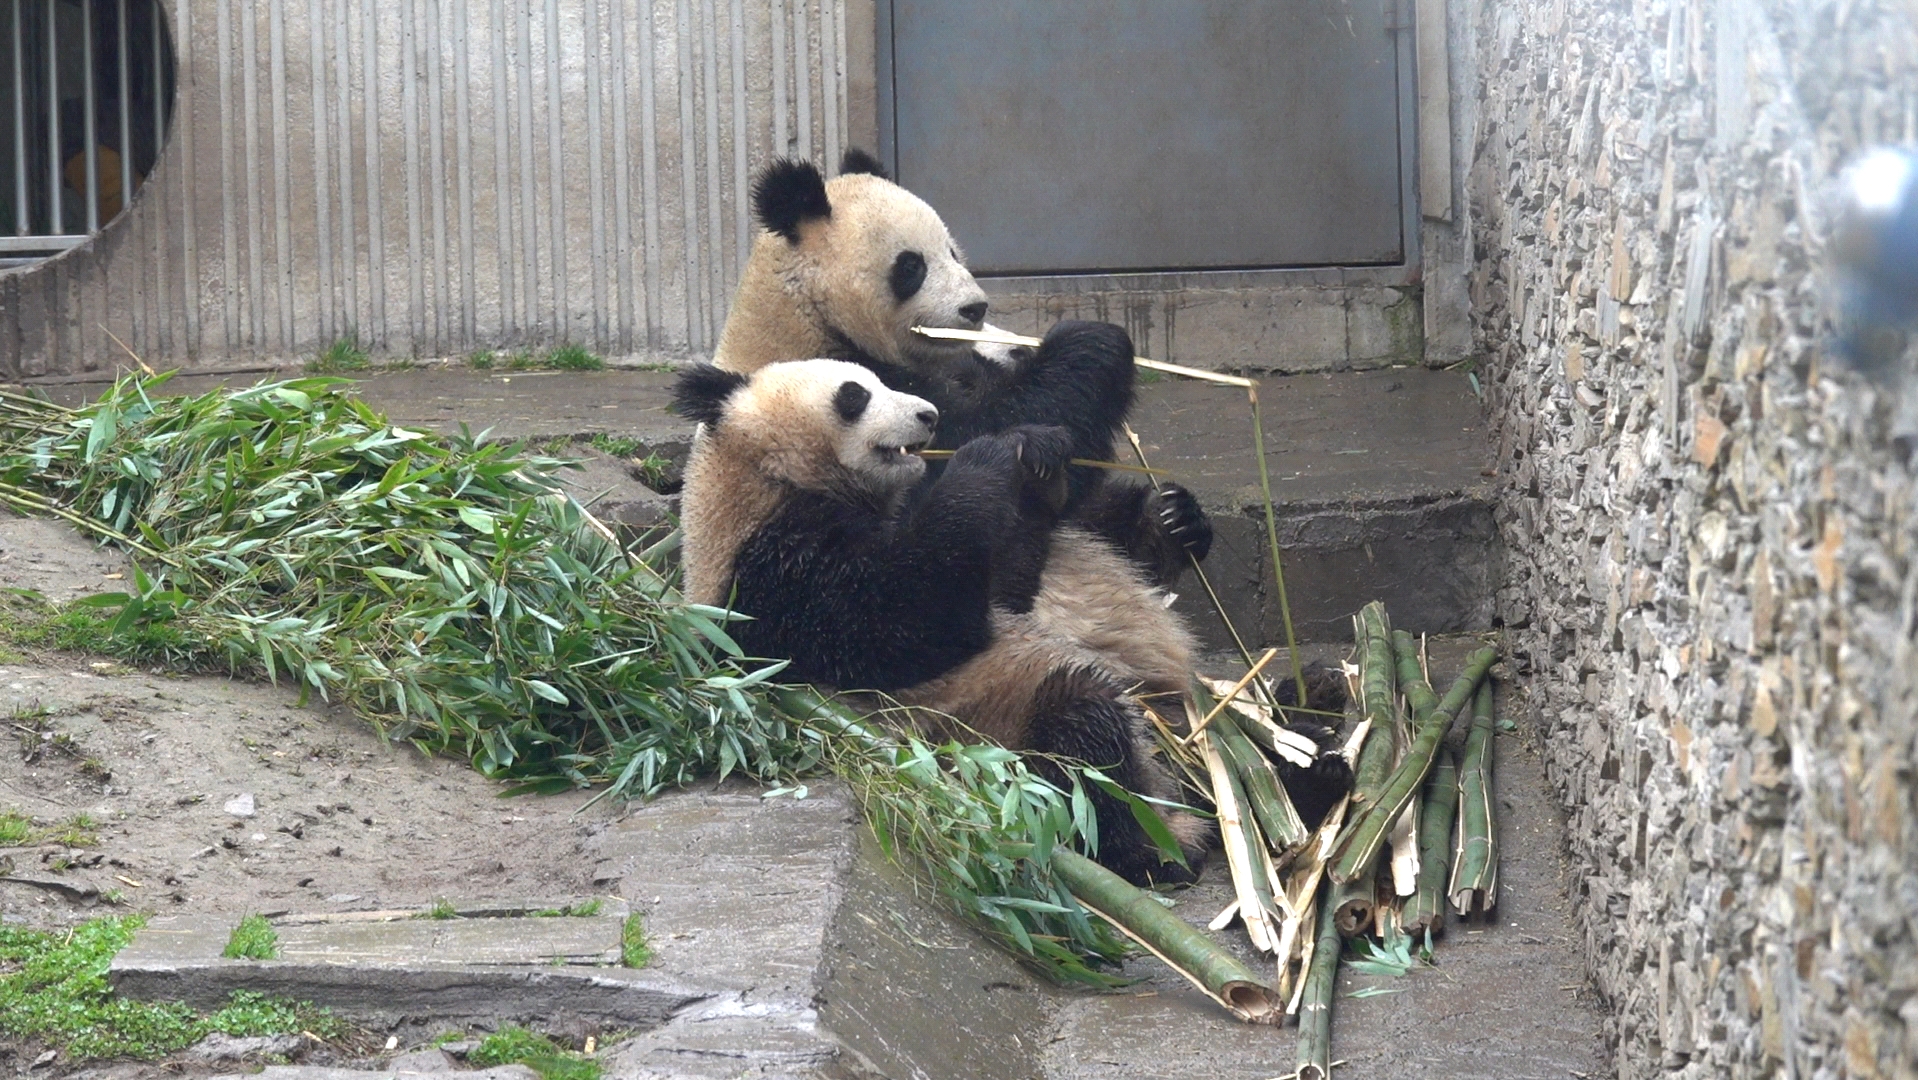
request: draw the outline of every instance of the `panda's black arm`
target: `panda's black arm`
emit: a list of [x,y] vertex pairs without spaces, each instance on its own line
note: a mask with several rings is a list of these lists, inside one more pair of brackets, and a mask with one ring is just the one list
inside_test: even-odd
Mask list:
[[1132,407],[1134,396],[1134,346],[1123,328],[1108,323],[1065,321],[1054,325],[1031,358],[1012,370],[990,368],[991,385],[976,407],[958,410],[943,408],[937,445],[958,446],[978,436],[1023,425],[1060,425],[1072,434],[1072,456],[1097,460],[1110,460],[1115,436]]

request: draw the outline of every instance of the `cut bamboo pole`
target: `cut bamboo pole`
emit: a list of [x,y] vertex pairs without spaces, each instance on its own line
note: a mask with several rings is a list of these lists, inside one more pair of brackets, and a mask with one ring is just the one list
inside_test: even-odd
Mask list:
[[1298,1066],[1295,1076],[1300,1080],[1328,1080],[1331,1066],[1330,1053],[1331,1013],[1342,940],[1334,915],[1334,906],[1325,898],[1321,898],[1317,930],[1308,971],[1303,982],[1304,998],[1299,1011]]
[[1436,708],[1418,724],[1413,744],[1404,755],[1375,803],[1369,804],[1341,842],[1340,853],[1330,873],[1335,883],[1355,880],[1371,867],[1385,841],[1387,829],[1410,801],[1415,790],[1424,781],[1437,748],[1454,715],[1466,705],[1472,693],[1497,659],[1497,649],[1487,646],[1470,655],[1465,668]]
[[1244,819],[1245,798],[1236,776],[1226,763],[1211,732],[1202,732],[1199,737],[1199,748],[1206,762],[1211,780],[1222,840],[1239,905],[1239,913],[1253,946],[1263,952],[1275,952],[1278,940],[1278,931],[1272,920],[1273,902],[1266,865],[1269,860],[1264,844],[1257,836],[1255,823]]
[[1238,719],[1232,712],[1220,715],[1210,729],[1217,736],[1216,744],[1240,781],[1252,813],[1268,843],[1281,855],[1305,842],[1309,833],[1270,763],[1241,729]]
[[1485,912],[1496,906],[1497,872],[1496,832],[1490,788],[1492,747],[1494,739],[1493,691],[1489,680],[1477,690],[1473,719],[1459,775],[1459,803],[1460,823],[1457,856],[1449,889],[1454,909],[1461,915],[1469,915],[1476,898]]
[[1138,889],[1094,861],[1060,847],[1052,852],[1049,862],[1053,873],[1082,904],[1143,946],[1239,1018],[1248,1022],[1275,1023],[1282,1013],[1270,992],[1252,971],[1199,931],[1168,911],[1151,893]]
[[1404,912],[1404,922],[1407,933],[1414,934],[1425,929],[1435,933],[1442,929],[1452,858],[1452,831],[1459,800],[1456,765],[1452,751],[1441,746],[1424,792],[1421,807],[1419,835],[1420,861],[1417,887]]
[[[1042,339],[1003,331],[974,331],[955,328],[941,328],[914,326],[912,331],[928,338],[1023,346],[1037,348],[1042,344]],[[1134,356],[1135,365],[1158,371],[1232,386],[1249,387],[1253,382],[1248,379]]]

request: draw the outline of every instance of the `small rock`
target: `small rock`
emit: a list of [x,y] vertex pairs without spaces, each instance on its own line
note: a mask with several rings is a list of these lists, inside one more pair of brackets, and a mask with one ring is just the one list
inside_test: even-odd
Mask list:
[[326,896],[325,901],[329,903],[350,903],[359,900],[360,896],[357,894],[338,893]]
[[39,1055],[33,1062],[31,1068],[38,1068],[49,1064],[54,1061],[58,1054],[57,1050],[48,1050]]
[[247,792],[234,797],[226,802],[223,807],[224,811],[228,814],[243,818],[253,816],[256,811],[254,794]]
[[290,1057],[303,1048],[302,1037],[296,1034],[238,1037],[215,1031],[185,1052],[188,1060],[203,1063],[214,1063],[271,1056]]

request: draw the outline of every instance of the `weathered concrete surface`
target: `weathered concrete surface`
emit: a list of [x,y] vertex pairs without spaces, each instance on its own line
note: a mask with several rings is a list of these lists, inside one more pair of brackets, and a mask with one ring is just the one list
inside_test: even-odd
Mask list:
[[1478,6],[1470,13],[1479,124],[1469,193],[1477,257],[1470,284],[1503,479],[1497,510],[1510,566],[1498,603],[1523,666],[1550,779],[1571,812],[1578,914],[1599,989],[1615,1004],[1623,1076],[1918,1077],[1918,617],[1918,483],[1892,405],[1911,390],[1911,353],[1876,385],[1831,349],[1829,192],[1840,169],[1874,143],[1911,143],[1911,88],[1918,83],[1918,27],[1908,3],[1570,3]]

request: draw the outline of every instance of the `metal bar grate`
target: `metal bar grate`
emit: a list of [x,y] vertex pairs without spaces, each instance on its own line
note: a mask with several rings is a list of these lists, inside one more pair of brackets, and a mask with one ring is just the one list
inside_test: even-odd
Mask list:
[[68,249],[96,235],[124,210],[156,163],[164,145],[174,86],[166,18],[158,0],[0,0],[0,242],[0,270],[22,266]]

